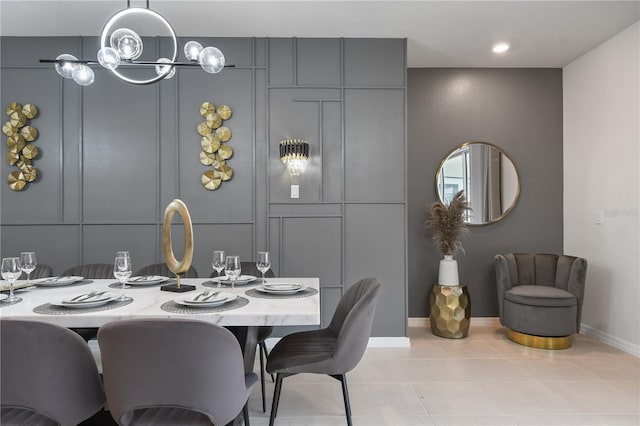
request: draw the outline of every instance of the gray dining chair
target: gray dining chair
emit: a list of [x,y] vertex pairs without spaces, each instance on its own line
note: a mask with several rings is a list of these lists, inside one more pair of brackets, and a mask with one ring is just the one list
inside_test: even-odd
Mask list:
[[99,375],[92,353],[80,336],[64,327],[42,322],[17,320],[0,320],[0,386],[2,390],[0,394],[0,424],[7,426],[16,425],[62,426],[75,425],[87,419],[103,408],[105,400]]
[[[170,271],[166,263],[159,263],[155,264],[147,265],[138,270],[133,274],[134,276],[149,275],[157,275],[171,277],[175,277],[174,273]],[[198,278],[198,272],[192,265],[187,272],[181,275],[181,278]]]
[[[266,396],[265,373],[265,358],[267,358],[269,353],[266,346],[266,340],[273,332],[273,326],[259,326],[257,332],[257,342],[260,364],[260,379],[262,402],[262,411],[266,413]],[[255,262],[241,261],[241,270],[243,275],[252,275],[258,277],[262,277],[262,273],[257,268]],[[271,278],[276,277],[271,269],[265,272],[265,278]],[[209,277],[217,277],[217,272],[214,271]],[[230,331],[234,332],[235,328],[233,327],[229,327]],[[273,375],[271,375],[272,381],[275,381]]]
[[219,326],[201,321],[163,318],[150,320],[126,320],[109,323],[100,328],[98,338],[102,359],[104,385],[107,402],[113,418],[122,426],[147,425],[225,425],[243,412],[245,424],[249,425],[247,402],[252,388],[258,380],[254,373],[245,374],[242,353],[238,342],[231,332]]
[[[64,271],[60,276],[81,276],[87,279],[109,279],[114,278],[113,271],[114,265],[105,263],[97,263],[93,264],[83,264],[72,267]],[[79,334],[86,342],[97,336],[97,328],[74,328],[70,329]]]
[[277,374],[269,425],[273,426],[277,413],[283,378],[301,373],[327,374],[341,382],[347,422],[351,426],[351,412],[346,379],[346,373],[350,371],[358,364],[364,353],[370,336],[375,309],[382,285],[377,278],[366,278],[357,282],[344,293],[327,328],[316,330],[298,332],[283,337],[273,348],[268,358],[267,371]]
[[[37,264],[35,269],[31,272],[30,276],[29,276],[31,280],[35,279],[51,277],[53,276],[53,270],[51,266],[44,264]],[[27,274],[23,272],[19,279],[27,279]]]

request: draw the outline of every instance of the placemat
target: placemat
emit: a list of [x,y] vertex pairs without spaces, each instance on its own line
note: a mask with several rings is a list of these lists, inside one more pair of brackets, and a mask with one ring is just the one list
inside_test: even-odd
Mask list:
[[131,297],[127,297],[124,301],[115,300],[99,306],[87,308],[67,308],[46,303],[38,306],[33,309],[34,314],[35,313],[46,315],[68,315],[104,311],[114,309],[130,304],[133,300]]
[[4,300],[0,302],[0,308],[9,306],[14,305],[21,302],[22,300],[22,298],[17,298],[17,299],[11,302],[5,302]]
[[301,298],[311,296],[317,294],[319,290],[312,288],[308,287],[303,290],[292,294],[274,294],[262,292],[255,289],[250,289],[245,292],[245,295],[256,298],[271,299],[297,298]]
[[93,280],[89,279],[82,279],[84,280],[77,281],[71,284],[62,285],[56,286],[39,286],[35,284],[30,284],[36,289],[43,289],[60,288],[64,288],[80,286],[88,284],[93,283]]
[[[175,284],[177,280],[173,279],[169,279],[171,280],[163,281],[158,283],[145,285],[135,285],[125,284],[125,289],[140,289],[144,288],[155,287],[168,284]],[[122,285],[118,282],[115,282],[110,284],[109,283],[108,287],[116,289],[122,289]]]
[[235,300],[216,307],[190,307],[179,304],[173,301],[165,302],[161,307],[162,310],[167,312],[174,313],[193,314],[216,313],[236,309],[244,306],[248,304],[249,300],[239,295]]

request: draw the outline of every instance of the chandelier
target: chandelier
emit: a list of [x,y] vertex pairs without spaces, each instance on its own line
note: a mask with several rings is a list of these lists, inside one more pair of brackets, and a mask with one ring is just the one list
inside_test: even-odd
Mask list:
[[[183,49],[186,62],[178,62],[179,48],[176,34],[170,23],[161,15],[149,8],[149,0],[146,1],[146,8],[130,7],[130,0],[127,0],[127,8],[116,13],[105,23],[100,36],[100,48],[97,53],[97,60],[81,60],[70,54],[61,54],[55,59],[40,59],[40,63],[53,63],[58,74],[67,79],[72,79],[81,86],[88,86],[94,82],[95,75],[91,65],[100,65],[125,82],[137,85],[151,84],[175,76],[176,67],[200,67],[208,73],[217,73],[225,68],[225,57],[220,50],[213,46],[203,47],[198,41],[190,41],[185,44]],[[148,31],[156,32],[169,37],[172,45],[166,56],[151,55],[147,53],[147,59],[143,58],[144,45],[139,33],[130,28],[140,24]]]
[[279,150],[281,160],[287,167],[290,176],[297,176],[305,170],[309,154],[309,144],[307,141],[299,139],[288,139],[280,141]]

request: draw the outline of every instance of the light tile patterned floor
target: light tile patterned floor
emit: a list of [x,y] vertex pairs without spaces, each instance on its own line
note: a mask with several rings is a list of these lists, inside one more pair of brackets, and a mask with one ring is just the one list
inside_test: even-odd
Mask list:
[[[572,348],[560,351],[546,351],[524,347],[508,341],[502,327],[471,327],[469,338],[459,340],[444,339],[432,335],[428,328],[410,328],[411,348],[369,348],[359,365],[347,375],[352,408],[354,425],[376,426],[451,425],[640,425],[640,359],[582,335],[576,336]],[[275,426],[331,426],[346,425],[340,383],[326,376],[300,375],[285,379]],[[267,380],[268,413],[258,411],[261,406],[259,385],[255,387],[250,400],[251,425],[267,426],[274,384]]]

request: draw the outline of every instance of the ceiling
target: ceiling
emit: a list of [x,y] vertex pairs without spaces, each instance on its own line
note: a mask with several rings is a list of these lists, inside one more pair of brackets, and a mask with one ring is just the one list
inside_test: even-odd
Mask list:
[[[254,37],[341,37],[408,38],[408,67],[563,67],[581,55],[640,19],[640,1],[347,1],[337,0],[329,1],[150,0],[150,7],[170,20],[178,36]],[[107,19],[117,11],[126,7],[126,1],[77,0],[71,1],[0,0],[0,34],[10,36],[98,35]],[[491,46],[498,41],[508,41],[512,47],[508,53],[499,55],[491,53]],[[131,0],[131,6],[145,7],[145,0]]]

